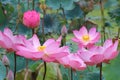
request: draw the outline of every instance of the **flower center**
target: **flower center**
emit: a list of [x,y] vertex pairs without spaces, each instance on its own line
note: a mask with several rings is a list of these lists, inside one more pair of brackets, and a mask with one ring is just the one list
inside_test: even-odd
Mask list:
[[90,39],[89,35],[85,35],[81,38],[86,42],[90,40]]
[[45,46],[40,46],[36,49],[38,49],[38,51],[45,51],[43,50],[47,47]]

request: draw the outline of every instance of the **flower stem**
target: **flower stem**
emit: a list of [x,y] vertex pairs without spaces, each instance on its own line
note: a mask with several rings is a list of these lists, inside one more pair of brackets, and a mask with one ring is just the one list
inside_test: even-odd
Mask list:
[[6,68],[6,77],[7,75],[9,70],[9,66],[5,66]]
[[35,29],[32,29],[32,37],[33,35],[34,33],[35,35]]
[[[42,21],[42,31],[43,41],[45,41],[45,37],[44,30],[44,21],[45,11],[43,9],[43,15],[44,13]],[[47,68],[45,60],[44,62],[44,71],[43,80],[45,80]]]
[[105,28],[104,24],[105,24],[104,12],[104,8],[102,0],[100,0],[100,4],[101,16],[102,26],[103,38],[103,43],[105,40]]
[[45,37],[44,28],[44,16],[46,15],[45,10],[43,10],[43,14],[42,25],[42,33],[43,41],[45,41]]
[[[102,37],[103,41],[102,39],[102,45],[105,40],[105,22],[104,13],[104,9],[103,0],[100,0],[99,4],[100,3],[101,16],[102,26],[103,38]],[[102,80],[102,61],[100,64],[100,80]]]
[[16,58],[17,56],[14,51],[14,80],[15,80],[16,74]]
[[118,32],[117,37],[118,39],[120,35],[120,28],[118,28]]
[[27,0],[27,5],[29,10],[29,0]]
[[61,36],[63,37],[61,44],[61,46],[62,46],[66,45],[66,35]]
[[70,80],[73,80],[73,71],[71,67],[70,72]]
[[[45,37],[44,28],[44,18],[46,14],[46,12],[47,11],[43,10],[43,14],[42,25],[42,35],[43,41],[45,41]],[[47,68],[46,64],[47,64],[44,60],[44,69],[43,80],[45,80]]]
[[60,3],[60,10],[62,10],[63,16],[66,21],[66,19],[65,11],[61,4]]
[[27,80],[28,72],[28,59],[26,59],[26,68],[24,80]]
[[102,80],[102,63],[100,63],[100,80]]
[[44,60],[44,71],[43,80],[45,80],[45,78],[47,70],[46,62]]
[[32,10],[34,10],[35,2],[34,0],[33,0],[32,5]]

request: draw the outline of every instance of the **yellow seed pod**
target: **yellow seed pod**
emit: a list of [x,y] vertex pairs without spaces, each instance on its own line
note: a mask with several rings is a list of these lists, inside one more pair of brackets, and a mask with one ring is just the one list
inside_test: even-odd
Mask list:
[[46,4],[40,4],[40,8],[43,10],[46,10],[47,7]]

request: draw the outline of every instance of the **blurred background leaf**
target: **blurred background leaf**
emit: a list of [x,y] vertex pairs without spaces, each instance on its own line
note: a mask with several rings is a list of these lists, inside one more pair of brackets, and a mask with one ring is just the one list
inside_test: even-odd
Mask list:
[[6,69],[1,60],[0,62],[0,80],[4,80],[4,79],[6,76]]
[[110,62],[109,64],[104,65],[103,70],[104,74],[103,72],[105,79],[106,80],[116,80],[114,79],[120,80],[119,72],[120,73],[119,67],[120,69],[120,63],[119,65],[120,61],[120,55],[118,55],[118,57]]
[[[41,32],[42,28],[42,20],[44,15],[44,28],[46,37],[50,37],[49,38],[53,37],[57,38],[60,34],[61,28],[65,24],[68,30],[67,41],[67,45],[71,47],[70,48],[71,52],[76,52],[77,48],[76,44],[75,44],[69,39],[73,37],[73,34],[71,34],[72,30],[81,28],[80,27],[80,26],[85,25],[89,28],[93,26],[97,26],[99,32],[101,29],[101,14],[99,4],[99,0],[34,0],[35,2],[35,10],[37,10],[41,15],[41,23],[39,27],[38,34],[40,36],[42,36]],[[32,10],[32,0],[2,0],[0,2],[0,30],[2,30],[6,27],[8,27],[12,29],[16,33],[22,34],[27,36],[28,38],[31,37],[31,29],[26,28],[23,24],[22,21],[22,17],[24,12],[28,10]],[[111,37],[109,38],[113,38],[117,33],[118,27],[115,27],[120,25],[120,0],[104,0],[105,16],[106,23],[105,26],[111,26],[111,28],[107,27],[106,32]],[[69,80],[70,78],[69,76],[70,70],[62,66],[58,66],[58,65],[52,63],[48,63],[47,66],[47,73],[46,80],[59,80],[57,79],[64,80]],[[103,79],[106,80],[116,80],[114,79],[120,80],[120,76],[119,75],[120,71],[119,70],[120,67],[119,62],[120,54],[117,58],[110,62],[110,64],[104,64],[103,67]],[[89,66],[85,71],[80,71],[74,72],[73,76],[74,80],[99,80],[99,69],[94,66],[93,67]],[[37,76],[37,80],[42,80],[44,69],[43,65],[42,65],[42,61],[37,61],[37,62],[29,60],[29,69],[30,71],[28,80],[31,79],[31,76],[33,73]],[[21,57],[17,57],[17,80],[22,80],[24,79],[25,69],[26,64],[25,66],[26,59]],[[0,60],[0,80],[4,80],[2,79],[6,76],[5,68],[1,62]],[[14,54],[7,54],[8,57],[10,61],[10,67],[14,72]],[[45,11],[45,15],[40,5],[44,3],[45,7],[46,5]],[[40,66],[41,66],[38,70],[37,68]],[[28,6],[28,1],[29,1],[29,5]]]

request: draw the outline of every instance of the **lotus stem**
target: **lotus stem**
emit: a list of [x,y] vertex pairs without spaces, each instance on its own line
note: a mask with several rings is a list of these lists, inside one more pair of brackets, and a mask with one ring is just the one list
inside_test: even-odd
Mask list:
[[27,80],[28,72],[28,59],[26,59],[26,68],[24,80]]
[[35,1],[33,0],[32,3],[32,10],[34,10],[35,5]]
[[66,35],[61,36],[63,37],[61,44],[61,46],[62,46],[66,45]]
[[45,60],[44,62],[44,71],[43,80],[45,80],[47,68]]
[[104,11],[103,1],[101,0],[100,0],[100,4],[101,16],[102,26],[103,38],[103,43],[105,40],[105,25],[103,24],[105,24]]
[[27,5],[29,10],[29,0],[27,0]]
[[119,40],[120,32],[120,28],[118,28],[118,32],[117,37]]
[[[43,41],[45,41],[45,37],[44,28],[44,17],[46,13],[45,14],[45,10],[43,10],[43,14],[42,25],[42,33]],[[45,80],[47,68],[46,64],[47,64],[44,60],[44,71],[43,80]]]
[[9,66],[5,66],[6,68],[6,76],[7,76],[9,68],[7,67]]
[[100,80],[102,80],[102,63],[100,63]]
[[[103,0],[100,0],[100,5],[101,15],[102,27],[103,36],[102,40],[103,38],[102,43],[102,45],[105,40],[105,24],[104,26],[105,22],[104,15],[104,11]],[[100,80],[102,80],[102,61],[100,64]]]
[[16,58],[17,56],[14,51],[14,80],[17,80],[15,79],[16,75]]
[[70,80],[73,80],[73,71],[71,67],[70,72]]

